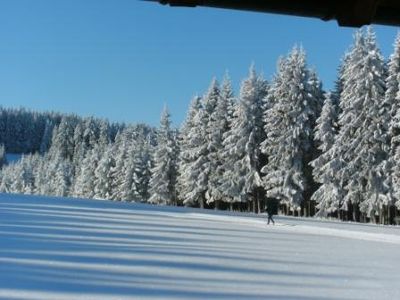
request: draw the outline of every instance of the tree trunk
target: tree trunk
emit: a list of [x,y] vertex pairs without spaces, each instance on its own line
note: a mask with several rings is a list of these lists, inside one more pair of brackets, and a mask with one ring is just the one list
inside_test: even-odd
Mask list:
[[204,209],[204,200],[202,197],[199,202],[200,208],[203,209]]
[[253,210],[255,214],[258,214],[260,211],[260,201],[258,195],[258,194],[257,192],[256,198],[254,200],[254,205]]
[[215,210],[219,210],[219,208],[220,200],[216,200],[214,201],[215,207],[214,208]]

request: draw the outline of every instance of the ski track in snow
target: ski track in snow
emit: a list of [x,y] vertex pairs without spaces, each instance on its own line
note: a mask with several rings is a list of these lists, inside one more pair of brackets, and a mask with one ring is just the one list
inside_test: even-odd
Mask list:
[[[294,225],[293,222],[288,224],[280,222],[276,222],[276,225],[266,225],[268,226],[288,226],[292,227],[295,226],[295,228],[286,228],[280,230],[287,230],[293,232],[308,234],[327,236],[331,236],[345,238],[379,242],[395,244],[400,245],[400,235],[379,233],[374,233],[341,229],[328,228],[324,227],[313,226],[303,225]],[[214,220],[218,220],[224,222],[232,222],[236,224],[265,227],[266,223],[265,220],[256,220],[248,218],[241,218],[239,217],[233,218],[229,216],[207,215],[203,214],[192,213],[190,214],[193,218]]]
[[32,299],[37,300],[72,299],[256,299],[300,300],[367,299],[400,299],[399,245],[400,241],[400,228],[388,227],[276,216],[276,225],[266,225],[266,216],[171,207],[159,207],[146,205],[87,200],[0,194],[0,299]]

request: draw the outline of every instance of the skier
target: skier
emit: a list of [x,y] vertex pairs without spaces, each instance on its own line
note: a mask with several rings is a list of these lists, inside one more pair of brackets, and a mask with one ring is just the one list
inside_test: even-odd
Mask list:
[[266,210],[268,215],[268,220],[267,224],[269,225],[272,220],[272,224],[275,225],[275,220],[274,222],[273,215],[274,215],[278,213],[278,201],[275,199],[270,198],[268,199],[267,200],[267,206]]

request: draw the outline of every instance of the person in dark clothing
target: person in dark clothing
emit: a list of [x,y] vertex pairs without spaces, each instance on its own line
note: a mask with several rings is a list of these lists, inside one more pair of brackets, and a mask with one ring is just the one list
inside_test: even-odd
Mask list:
[[275,222],[273,218],[273,215],[276,215],[278,212],[278,202],[276,199],[272,199],[270,198],[268,199],[267,200],[267,206],[266,210],[268,215],[268,220],[267,224],[269,225],[271,221],[273,225]]

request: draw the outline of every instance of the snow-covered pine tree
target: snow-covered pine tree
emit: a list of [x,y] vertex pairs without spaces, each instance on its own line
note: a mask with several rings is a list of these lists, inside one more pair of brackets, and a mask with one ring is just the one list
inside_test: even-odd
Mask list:
[[67,115],[62,118],[61,122],[53,131],[51,146],[49,150],[49,154],[54,158],[58,156],[62,158],[71,160],[72,161],[74,153],[74,134],[76,125],[78,121],[76,116]]
[[11,188],[12,180],[13,180],[11,176],[13,172],[12,167],[13,166],[7,166],[0,169],[0,192],[5,193],[9,193],[11,192]]
[[347,64],[343,71],[342,80],[343,87],[340,100],[339,131],[336,137],[334,147],[330,149],[333,164],[338,168],[334,175],[336,180],[344,189],[343,209],[353,211],[353,219],[359,220],[359,211],[371,218],[382,209],[382,205],[387,204],[387,193],[384,182],[383,165],[387,158],[387,140],[386,125],[388,121],[389,113],[384,100],[386,71],[384,62],[376,43],[375,36],[370,28],[365,35],[362,31],[356,32],[354,45],[347,57]]
[[51,119],[47,119],[45,124],[45,128],[41,139],[41,145],[40,143],[39,153],[44,154],[48,151],[51,145],[51,139],[53,132],[54,128],[54,124],[52,120]]
[[157,136],[157,145],[155,151],[153,160],[154,162],[154,166],[151,171],[152,174],[150,182],[150,197],[148,200],[149,203],[165,205],[172,204],[176,201],[176,193],[175,189],[176,181],[176,162],[177,158],[175,138],[171,129],[170,115],[166,106],[162,113],[160,127]]
[[387,184],[390,186],[393,197],[397,207],[400,208],[400,164],[398,163],[400,158],[400,84],[400,34],[399,32],[394,44],[394,51],[390,58],[388,65],[388,76],[386,82],[387,89],[385,95],[385,102],[389,105],[391,105],[391,110],[390,114],[392,118],[389,127],[389,133],[391,141],[391,147],[389,159],[390,175]]
[[146,139],[139,142],[133,154],[134,172],[134,178],[133,182],[135,186],[131,188],[135,190],[135,192],[139,197],[139,201],[146,202],[149,197],[149,186],[151,175],[152,162],[150,152],[150,140]]
[[262,120],[263,108],[262,100],[265,95],[265,80],[257,75],[253,65],[249,72],[249,77],[245,79],[242,83],[239,96],[239,101],[236,106],[230,130],[224,136],[223,144],[224,148],[223,156],[225,158],[223,163],[224,172],[221,181],[221,186],[222,192],[232,204],[236,202],[240,202],[248,204],[248,209],[253,202],[253,209],[256,213],[259,209],[259,200],[261,183],[260,170],[262,162],[262,156],[260,152],[260,145],[264,138],[263,124]]
[[121,194],[120,199],[127,201],[134,201],[147,202],[149,195],[149,183],[151,176],[151,159],[149,143],[145,136],[139,136],[135,141],[131,143],[127,149],[126,160],[124,167],[125,170],[120,184]]
[[295,47],[288,57],[280,60],[278,66],[278,72],[274,79],[266,99],[266,111],[264,115],[266,138],[262,144],[261,151],[267,156],[268,161],[261,171],[265,174],[263,181],[268,197],[275,198],[286,204],[292,209],[299,210],[305,195],[310,187],[310,179],[305,168],[312,158],[310,154],[313,150],[313,124],[317,117],[318,112],[321,106],[317,101],[318,97],[312,93],[315,87],[310,84],[310,72],[307,68],[306,61],[306,55],[303,49]]
[[[236,102],[236,100],[232,86],[232,83],[228,73],[226,73],[223,79],[223,80],[221,88],[221,95],[222,101],[227,103],[227,111],[226,111],[229,128],[230,128],[233,118],[234,109]],[[267,90],[267,86],[265,86],[265,90]]]
[[124,167],[125,171],[124,172],[123,177],[120,183],[120,199],[126,201],[136,201],[139,199],[139,195],[136,189],[135,183],[134,181],[136,169],[135,160],[135,156],[137,149],[136,150],[137,145],[132,143],[127,150],[127,154],[126,161]]
[[90,118],[85,118],[82,125],[83,129],[83,133],[82,138],[86,148],[89,149],[93,149],[94,147],[98,142],[98,133],[100,129],[99,122],[92,117],[88,117]]
[[[207,204],[214,203],[216,209],[219,209],[219,203],[223,198],[223,194],[220,182],[220,179],[223,173],[223,158],[224,154],[223,137],[230,127],[229,120],[229,110],[231,110],[233,95],[230,82],[227,76],[224,81],[223,94],[219,89],[214,80],[211,91],[206,95],[205,99],[213,98],[213,109],[209,113],[208,123],[206,128],[208,147],[207,146],[209,163],[208,172],[208,187],[206,193]],[[205,108],[207,107],[205,102]]]
[[94,198],[95,192],[95,183],[96,177],[95,170],[96,170],[101,157],[100,158],[101,151],[99,150],[100,146],[95,146],[95,148],[87,152],[85,157],[82,162],[79,172],[76,176],[74,188],[74,197],[90,198]]
[[[199,171],[192,168],[193,164],[197,161],[200,153],[197,151],[198,147],[205,146],[199,134],[200,126],[203,126],[199,117],[202,113],[202,104],[201,97],[197,96],[192,100],[189,108],[186,119],[180,131],[179,138],[179,146],[180,150],[178,160],[177,192],[179,200],[186,205],[192,205],[198,202],[198,194],[193,192],[196,188],[198,172]],[[193,172],[197,173],[194,176]]]
[[215,196],[212,198],[217,199],[215,207],[217,210],[219,206],[218,202],[221,201],[232,203],[231,199],[228,200],[227,195],[225,195],[222,185],[223,183],[223,177],[228,161],[225,155],[225,148],[223,143],[224,139],[229,132],[232,126],[234,109],[236,102],[233,91],[231,81],[229,77],[228,73],[226,73],[222,84],[221,91],[220,100],[215,111],[219,112],[220,118],[219,126],[220,128],[220,142],[218,153],[218,166],[216,170],[210,177],[210,181],[213,183]]
[[[204,199],[209,203],[214,201],[212,193],[216,194],[216,188],[217,182],[211,183],[210,178],[211,174],[215,172],[218,167],[218,160],[217,156],[218,148],[218,132],[214,127],[219,120],[216,117],[216,108],[220,100],[220,90],[218,82],[214,77],[207,92],[202,99],[203,101],[202,122],[200,126],[203,126],[199,133],[203,135],[204,143],[200,148],[204,151],[199,152],[200,155],[196,162],[196,166],[194,166],[199,172],[197,183],[196,192],[200,197],[200,207],[203,207]],[[209,193],[210,188],[213,191]]]
[[313,168],[313,175],[315,181],[321,184],[317,191],[312,196],[312,200],[316,201],[318,211],[316,216],[326,216],[339,210],[342,197],[338,183],[335,180],[333,175],[336,171],[331,163],[332,159],[327,152],[333,147],[337,130],[338,107],[333,95],[331,93],[327,93],[322,110],[322,112],[316,122],[314,139],[321,153],[319,157],[314,160],[310,163]]
[[111,200],[123,200],[124,189],[123,184],[126,174],[127,169],[128,143],[127,136],[123,134],[120,134],[122,141],[119,143],[114,145],[113,148],[114,148],[113,152],[115,156],[115,166],[111,170],[111,177],[113,180],[112,185],[112,189]]
[[95,170],[94,191],[94,198],[99,199],[111,199],[112,193],[112,185],[113,181],[112,174],[112,169],[115,165],[115,161],[113,153],[113,148],[110,144],[106,149],[101,158]]
[[99,132],[99,136],[98,140],[99,150],[103,152],[107,147],[109,144],[111,140],[111,133],[110,125],[107,121],[103,120],[100,121]]
[[51,173],[50,166],[51,161],[50,156],[47,152],[46,154],[38,156],[40,157],[40,158],[34,171],[35,184],[35,188],[34,193],[40,195],[50,195],[52,194],[52,190],[51,179],[55,175]]
[[[183,130],[188,132],[184,142],[186,144],[181,146],[182,158],[184,158],[180,167],[180,184],[181,194],[184,198],[183,203],[189,205],[199,204],[200,208],[203,208],[208,195],[209,202],[213,202],[211,194],[207,194],[210,182],[210,174],[217,171],[218,165],[216,152],[218,147],[216,140],[218,138],[212,126],[216,125],[215,112],[220,96],[219,84],[214,77],[207,92],[202,99],[202,107],[195,112],[194,101],[189,112],[188,120],[190,123],[186,124]],[[212,189],[215,185],[211,184]]]
[[60,197],[64,197],[68,196],[70,192],[71,184],[73,177],[73,165],[69,160],[58,157],[54,162],[54,176],[51,181],[53,188],[53,195]]
[[38,159],[38,155],[23,155],[20,160],[7,166],[3,169],[2,176],[2,187],[0,188],[3,192],[14,193],[29,194],[33,194],[35,189],[35,185],[34,170],[37,164]]

